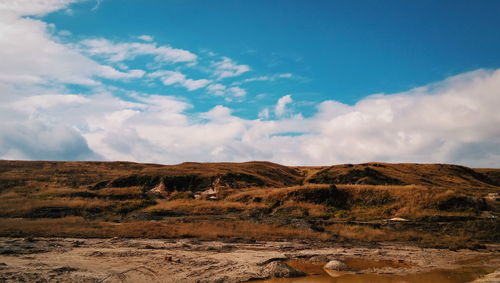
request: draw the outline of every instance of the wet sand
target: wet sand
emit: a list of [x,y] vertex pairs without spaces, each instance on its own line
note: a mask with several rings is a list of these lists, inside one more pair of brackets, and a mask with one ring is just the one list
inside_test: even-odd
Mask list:
[[[487,250],[474,251],[468,250],[455,251],[435,249],[424,249],[405,245],[385,244],[366,246],[352,246],[333,243],[293,242],[262,242],[248,243],[208,241],[200,241],[193,239],[166,240],[162,239],[86,239],[52,238],[21,239],[16,238],[0,238],[0,282],[242,282],[260,279],[267,279],[266,267],[269,263],[279,260],[305,272],[311,276],[298,279],[282,279],[262,282],[364,282],[368,281],[373,282],[419,282],[420,278],[427,280],[421,282],[435,282],[428,278],[451,278],[449,282],[467,282],[500,268],[500,245],[490,245]],[[337,277],[330,277],[322,273],[322,264],[332,259],[342,260],[354,268],[354,272]],[[459,271],[470,276],[461,281],[452,277]]]

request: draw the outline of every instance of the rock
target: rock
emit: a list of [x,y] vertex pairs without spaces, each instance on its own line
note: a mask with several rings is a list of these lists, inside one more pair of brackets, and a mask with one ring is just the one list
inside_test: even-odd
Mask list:
[[159,183],[155,187],[150,190],[149,189],[149,194],[154,197],[159,197],[164,198],[168,197],[168,193],[163,179],[161,179]]
[[257,263],[257,265],[262,266],[263,266],[275,261],[282,261],[287,259],[287,257],[283,257],[285,256],[281,257],[274,257],[267,259],[264,261]]
[[336,260],[330,260],[323,268],[328,275],[332,277],[338,277],[343,275],[352,273],[350,268],[344,263],[342,261]]
[[350,270],[348,266],[344,263],[342,261],[336,260],[330,260],[324,267],[324,269],[336,271],[348,271]]
[[316,255],[309,258],[310,263],[311,262],[328,262],[330,260],[331,256],[325,255]]
[[268,278],[272,277],[285,278],[295,277],[306,276],[306,274],[291,267],[285,263],[281,261],[273,261],[265,266],[263,270],[263,272],[264,276]]
[[401,222],[405,222],[410,220],[403,218],[399,217],[395,217],[390,219],[388,220],[390,221]]

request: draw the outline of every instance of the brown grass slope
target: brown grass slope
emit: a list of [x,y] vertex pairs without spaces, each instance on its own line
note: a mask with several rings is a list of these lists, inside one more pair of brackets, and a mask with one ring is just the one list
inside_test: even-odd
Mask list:
[[22,187],[30,189],[30,184],[36,183],[51,186],[80,188],[81,187],[90,187],[94,189],[101,189],[107,187],[126,187],[156,185],[161,179],[165,180],[167,187],[171,187],[176,190],[191,190],[206,189],[215,178],[220,178],[221,185],[236,188],[240,187],[263,186],[275,187],[295,185],[300,183],[302,178],[298,169],[267,162],[221,163],[184,163],[177,165],[144,164],[128,162],[59,162],[37,161],[0,161],[0,191],[13,187]]
[[[498,169],[473,169],[461,166],[440,164],[398,164],[376,163],[336,165],[329,167],[289,167],[268,162],[222,163],[184,163],[176,165],[145,164],[126,162],[57,162],[35,161],[0,161],[0,236],[64,236],[87,237],[98,236],[159,237],[188,237],[213,238],[224,237],[254,239],[306,238],[318,240],[331,240],[348,239],[373,241],[392,240],[414,241],[422,243],[441,243],[444,248],[452,237],[457,247],[469,242],[473,244],[500,241],[500,209],[499,200],[487,197],[500,192]],[[198,193],[218,187],[216,198],[194,198]],[[161,186],[167,191],[164,195],[151,194],[151,189]],[[400,223],[387,222],[391,217],[402,217],[411,221]]]
[[477,188],[492,187],[500,186],[500,170],[490,169],[472,169],[464,166],[445,164],[417,164],[405,163],[401,164],[379,163],[365,163],[363,164],[352,164],[336,165],[324,168],[311,175],[305,182],[324,184],[354,184],[377,185],[416,185],[446,187],[473,187]]
[[184,163],[177,165],[142,164],[127,162],[57,162],[35,161],[0,161],[0,217],[27,217],[32,218],[78,216],[93,218],[109,215],[124,215],[142,208],[156,204],[156,198],[146,192],[161,183],[172,198],[192,198],[195,192],[213,188],[215,184],[225,190],[252,187],[284,187],[299,184],[302,179],[299,170],[268,162],[222,163]]

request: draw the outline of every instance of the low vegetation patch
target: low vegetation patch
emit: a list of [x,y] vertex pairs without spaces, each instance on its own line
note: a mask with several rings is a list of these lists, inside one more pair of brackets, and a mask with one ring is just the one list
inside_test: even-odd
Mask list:
[[140,221],[132,222],[114,223],[86,220],[80,217],[67,217],[59,219],[38,219],[34,220],[24,219],[10,219],[0,218],[0,236],[37,237],[47,236],[66,237],[133,237],[168,238],[193,237],[210,240],[227,238],[251,240],[282,240],[305,239],[327,240],[329,235],[322,233],[269,224],[262,224],[245,221],[215,221],[179,222]]
[[164,200],[158,200],[156,205],[147,208],[142,211],[147,212],[170,211],[179,212],[183,214],[204,215],[210,214],[215,215],[223,215],[229,213],[234,213],[262,209],[268,208],[264,204],[256,203],[245,204],[240,202],[222,201],[196,200],[194,199],[178,199],[170,201]]

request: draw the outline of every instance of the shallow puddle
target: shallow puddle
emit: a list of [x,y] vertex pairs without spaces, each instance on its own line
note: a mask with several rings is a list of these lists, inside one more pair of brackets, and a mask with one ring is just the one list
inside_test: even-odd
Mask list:
[[451,270],[438,269],[420,273],[403,275],[370,273],[370,270],[381,268],[403,268],[411,266],[408,263],[399,261],[381,260],[374,260],[359,258],[350,258],[343,260],[349,267],[359,272],[350,272],[338,273],[336,277],[329,276],[322,268],[325,263],[315,263],[294,260],[286,262],[291,266],[308,274],[310,276],[295,278],[270,279],[254,282],[271,283],[363,283],[367,282],[374,283],[463,283],[472,281],[483,275],[493,272],[496,268],[485,266],[467,266]]
[[[410,267],[411,265],[403,261],[381,260],[377,260],[361,258],[347,258],[342,261],[354,271],[363,271],[375,269],[386,268],[403,268]],[[323,268],[326,262],[312,262],[295,260],[291,260],[286,262],[290,266],[296,269],[304,272],[310,275],[329,275]],[[354,272],[344,272],[344,275],[348,274],[352,274]],[[337,272],[336,276],[343,273]]]
[[358,271],[363,270],[379,268],[406,268],[412,265],[401,260],[400,261],[386,260],[377,260],[361,258],[347,258],[342,261],[351,268]]

